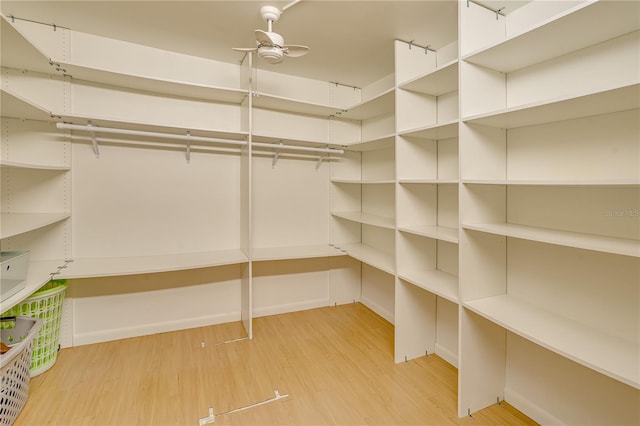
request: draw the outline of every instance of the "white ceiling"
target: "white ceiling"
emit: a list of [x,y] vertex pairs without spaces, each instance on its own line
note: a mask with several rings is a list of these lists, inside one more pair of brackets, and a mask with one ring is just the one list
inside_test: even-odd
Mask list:
[[[393,39],[414,40],[417,45],[429,45],[437,49],[457,39],[457,0],[369,1],[355,1],[303,0],[288,8],[274,25],[274,30],[285,37],[285,43],[311,46],[311,53],[301,58],[287,58],[283,64],[271,65],[261,61],[258,65],[279,72],[361,87],[393,72]],[[244,54],[233,51],[232,47],[255,47],[254,29],[266,29],[266,24],[260,17],[259,10],[262,5],[271,5],[281,8],[292,3],[288,1],[66,1],[13,1],[2,0],[0,6],[3,14],[69,28],[75,30],[222,61],[239,63]]]

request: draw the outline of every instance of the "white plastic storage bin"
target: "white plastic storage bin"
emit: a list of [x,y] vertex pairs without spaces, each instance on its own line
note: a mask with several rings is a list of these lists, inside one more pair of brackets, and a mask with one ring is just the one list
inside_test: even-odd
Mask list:
[[9,297],[24,289],[28,272],[29,260],[29,251],[8,251],[0,253],[0,302],[5,300]]

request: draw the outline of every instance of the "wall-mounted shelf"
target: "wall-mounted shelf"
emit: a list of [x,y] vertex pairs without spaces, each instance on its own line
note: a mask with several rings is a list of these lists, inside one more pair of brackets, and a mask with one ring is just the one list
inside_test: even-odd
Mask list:
[[551,229],[508,223],[476,224],[464,223],[462,228],[466,229],[510,237],[552,244],[584,249],[636,257],[640,257],[640,241],[636,240],[604,236]]
[[593,180],[515,180],[511,179],[503,180],[477,179],[464,179],[461,183],[466,184],[504,185],[520,186],[591,186],[595,187],[602,186],[636,186],[640,185],[640,181],[629,179]]
[[375,150],[388,148],[392,146],[395,140],[395,134],[389,133],[372,139],[362,140],[364,141],[347,142],[343,145],[349,150],[358,151],[362,152]]
[[457,228],[453,228],[435,225],[425,225],[421,226],[398,226],[399,231],[421,236],[449,242],[457,244],[459,241]]
[[338,117],[343,118],[358,120],[363,120],[388,114],[394,111],[395,94],[393,88],[391,88],[370,99],[358,104],[347,107],[345,112],[342,112]]
[[218,87],[217,86],[172,80],[165,80],[148,76],[125,74],[111,71],[92,68],[66,62],[59,62],[60,66],[75,80],[79,80],[154,93],[193,99],[240,104],[248,95],[248,90],[236,88]]
[[455,179],[399,179],[397,183],[404,184],[457,184],[459,180]]
[[291,112],[297,114],[303,114],[326,117],[334,114],[338,111],[342,111],[343,107],[340,106],[309,102],[302,101],[297,99],[272,95],[264,93],[260,93],[259,95],[253,97],[253,105],[254,107],[274,110],[286,112]]
[[448,300],[454,303],[458,304],[458,278],[454,275],[438,270],[429,270],[427,271],[402,271],[397,274],[399,278],[421,288]]
[[266,261],[281,260],[298,259],[324,257],[345,256],[345,252],[333,246],[327,245],[312,245],[308,246],[273,247],[252,248],[252,261]]
[[398,135],[423,139],[438,140],[453,138],[458,137],[458,120],[453,120],[443,123],[431,124],[413,129],[404,130]]
[[31,169],[39,170],[66,171],[70,170],[70,166],[55,166],[49,165],[33,164],[17,162],[2,160],[0,160],[0,167],[3,168]]
[[340,249],[345,251],[350,256],[373,267],[381,270],[392,275],[395,274],[395,269],[393,255],[382,251],[368,245],[359,243],[346,243],[338,245]]
[[399,84],[399,88],[433,96],[437,96],[458,90],[458,60],[456,59],[432,71],[429,71],[410,80]]
[[[51,73],[55,70],[50,64],[50,59],[42,52],[20,34],[8,21],[12,19],[2,16],[0,19],[0,24],[2,45],[1,47],[2,53],[1,62],[3,67],[47,73]],[[4,98],[2,102],[4,107]]]
[[0,92],[0,103],[2,106],[2,116],[11,118],[26,119],[44,121],[55,121],[52,117],[52,113],[22,97],[3,88]]
[[[639,28],[640,5],[634,1],[620,1],[614,2],[602,1],[582,2],[577,6],[497,43],[464,56],[462,60],[506,73],[548,60],[631,32]],[[615,22],[615,25],[602,25],[603,22]]]
[[479,124],[487,126],[508,129],[547,123],[627,110],[640,108],[640,84],[635,83],[630,85],[592,93],[585,93],[573,96],[546,100],[463,118],[465,122],[472,124]]
[[508,295],[501,295],[465,302],[464,306],[489,320],[550,350],[640,390],[640,351],[638,345],[584,325],[530,304]]
[[332,184],[333,183],[342,184],[357,184],[370,185],[389,184],[393,184],[396,182],[393,180],[358,180],[336,179],[331,179]]
[[239,264],[248,262],[247,256],[240,249],[230,249],[205,252],[168,254],[164,255],[123,257],[119,258],[76,258],[59,274],[63,279],[117,276],[164,272]]
[[57,276],[51,276],[55,273],[66,263],[62,260],[49,260],[47,261],[29,261],[28,274],[24,288],[15,294],[3,301],[1,306],[2,312],[6,311],[10,309],[21,302],[39,289],[53,278],[57,278]]
[[64,220],[70,217],[71,213],[2,213],[1,216],[2,228],[0,238],[4,239],[44,227]]
[[395,229],[395,222],[393,218],[390,218],[366,213],[360,212],[332,212],[333,216],[348,220],[359,223],[390,229]]

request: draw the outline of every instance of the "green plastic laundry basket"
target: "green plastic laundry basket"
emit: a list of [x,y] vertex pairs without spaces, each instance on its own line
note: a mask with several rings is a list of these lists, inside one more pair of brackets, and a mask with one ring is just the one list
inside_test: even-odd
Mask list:
[[42,323],[39,333],[34,339],[31,357],[30,373],[32,378],[46,371],[55,364],[59,346],[59,338],[62,313],[62,307],[67,286],[66,280],[51,280],[27,299],[1,315],[2,317],[21,316],[26,316],[40,319]]

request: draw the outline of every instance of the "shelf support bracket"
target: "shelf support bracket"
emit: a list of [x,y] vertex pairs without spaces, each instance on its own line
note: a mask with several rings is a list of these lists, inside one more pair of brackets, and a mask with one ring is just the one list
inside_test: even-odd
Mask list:
[[[188,164],[190,163],[191,151],[191,142],[188,138],[187,140],[186,145],[186,163]],[[186,136],[190,137],[192,132],[188,131],[186,132]]]
[[280,147],[276,148],[272,162],[272,166],[273,170],[275,168],[279,158],[280,148],[281,146],[282,148],[283,143],[284,142],[280,141],[279,146]]
[[[91,131],[91,137],[93,149],[95,154],[96,158],[99,158],[100,156],[99,148],[95,131]],[[87,125],[87,126],[91,128],[95,127],[93,123],[94,122],[89,121]]]

